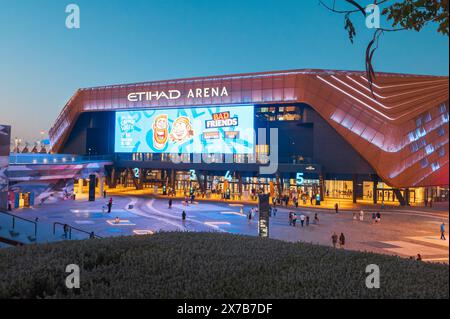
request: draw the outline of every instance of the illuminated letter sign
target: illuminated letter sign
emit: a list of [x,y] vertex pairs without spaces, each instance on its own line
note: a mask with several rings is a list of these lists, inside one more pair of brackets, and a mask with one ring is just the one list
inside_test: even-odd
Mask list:
[[297,185],[299,186],[304,184],[304,179],[303,175],[305,174],[302,173],[297,173],[296,182]]
[[232,181],[232,174],[231,176],[230,171],[227,171],[224,177],[224,180],[226,180],[230,182]]
[[[151,101],[158,101],[162,99],[167,100],[176,100],[180,99],[183,95],[181,91],[177,90],[170,90],[166,91],[158,91],[136,92],[128,93],[127,97],[128,101],[132,102]],[[207,98],[220,97],[229,96],[228,89],[225,87],[215,87],[211,88],[207,87],[205,88],[200,88],[190,89],[185,96],[192,99]]]

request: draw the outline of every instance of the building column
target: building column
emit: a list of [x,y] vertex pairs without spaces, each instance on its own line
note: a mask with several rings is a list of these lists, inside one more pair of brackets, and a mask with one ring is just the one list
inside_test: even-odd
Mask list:
[[323,175],[320,175],[319,178],[319,184],[320,200],[323,201],[325,200],[325,181]]
[[98,180],[99,189],[99,193],[100,197],[103,197],[104,190],[105,190],[104,186],[105,182],[105,177],[103,175],[99,175]]
[[79,178],[81,179],[78,179],[78,187],[77,194],[82,194],[83,192],[83,183],[84,183],[83,179]]
[[378,181],[378,176],[374,174],[373,176],[372,174],[373,186],[373,190],[372,188],[373,196],[373,203],[376,204],[378,203],[378,192],[377,194],[378,185],[379,179]]
[[357,199],[358,185],[357,187],[358,181],[358,177],[355,173],[353,176],[353,180],[352,195],[353,203],[355,204],[357,203]]
[[173,169],[171,170],[170,179],[170,187],[173,189],[175,189],[175,175],[176,177],[175,170]]
[[410,206],[410,192],[409,188],[406,188],[405,191],[405,204],[406,206]]
[[243,191],[243,187],[242,176],[240,172],[238,175],[238,189],[239,195],[241,198]]

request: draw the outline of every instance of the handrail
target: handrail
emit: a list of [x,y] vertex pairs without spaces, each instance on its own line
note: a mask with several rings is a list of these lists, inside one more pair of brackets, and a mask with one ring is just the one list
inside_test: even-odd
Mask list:
[[[56,226],[59,225],[63,227],[67,225],[69,228],[69,239],[72,239],[72,229],[89,235],[90,237],[92,233],[72,226],[67,224],[65,224],[58,222],[54,222],[53,225],[53,235],[57,234],[56,233]],[[94,237],[100,239],[102,239],[102,237],[94,234]]]
[[12,227],[13,231],[15,228],[15,224],[16,224],[15,220],[17,219],[25,221],[33,224],[34,226],[34,237],[37,237],[37,222],[35,221],[29,220],[22,217],[17,216],[13,214],[5,212],[5,211],[0,210],[0,213],[8,216],[12,217]]

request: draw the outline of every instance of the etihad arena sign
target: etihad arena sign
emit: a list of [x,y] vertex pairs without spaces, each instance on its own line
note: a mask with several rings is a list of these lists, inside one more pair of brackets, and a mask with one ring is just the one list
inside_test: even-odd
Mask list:
[[207,88],[201,88],[191,89],[187,91],[183,95],[183,92],[179,90],[155,91],[141,92],[137,92],[129,93],[127,97],[129,102],[152,101],[158,101],[162,99],[169,100],[177,100],[183,97],[197,99],[204,98],[225,97],[229,96],[228,88],[224,87],[209,87]]

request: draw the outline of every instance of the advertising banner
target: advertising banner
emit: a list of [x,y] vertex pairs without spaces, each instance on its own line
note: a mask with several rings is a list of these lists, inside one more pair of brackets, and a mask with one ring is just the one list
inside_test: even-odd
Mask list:
[[259,218],[259,222],[258,229],[259,237],[268,238],[269,236],[269,227],[270,209],[271,209],[269,200],[269,196],[268,194],[258,195],[259,200],[258,202]]
[[136,111],[128,111],[116,112],[115,147],[115,153],[150,153],[203,154],[254,154],[254,105],[249,106],[225,106],[173,109],[159,109]]

